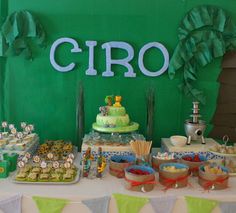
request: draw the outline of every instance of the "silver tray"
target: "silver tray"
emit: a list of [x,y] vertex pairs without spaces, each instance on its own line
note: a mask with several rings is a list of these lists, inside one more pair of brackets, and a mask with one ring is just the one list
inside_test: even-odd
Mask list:
[[81,171],[78,167],[78,169],[77,174],[74,180],[70,182],[61,182],[63,181],[59,182],[36,182],[38,181],[34,182],[22,181],[15,180],[16,174],[18,173],[14,174],[13,178],[12,176],[12,182],[18,184],[26,184],[41,185],[66,185],[75,184],[80,181]]

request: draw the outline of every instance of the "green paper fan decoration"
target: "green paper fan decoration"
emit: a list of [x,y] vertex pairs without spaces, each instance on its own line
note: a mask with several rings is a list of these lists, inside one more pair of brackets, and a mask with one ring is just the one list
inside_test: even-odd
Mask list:
[[231,18],[223,9],[213,6],[201,6],[191,9],[181,22],[178,31],[179,42],[170,61],[168,73],[170,78],[173,79],[177,70],[183,68],[183,83],[179,86],[186,96],[191,96],[203,103],[205,103],[205,97],[202,91],[197,89],[191,84],[198,79],[196,75],[199,68],[211,63],[215,58],[223,56],[228,51],[236,49],[236,26]]
[[0,42],[0,50],[1,56],[15,55],[19,55],[24,52],[26,59],[32,59],[33,57],[31,47],[31,41],[35,41],[38,46],[42,47],[46,47],[46,34],[41,24],[29,11],[24,10],[22,11],[15,12],[8,16],[6,20],[3,24],[1,28],[1,34],[0,38],[2,38],[2,42]]

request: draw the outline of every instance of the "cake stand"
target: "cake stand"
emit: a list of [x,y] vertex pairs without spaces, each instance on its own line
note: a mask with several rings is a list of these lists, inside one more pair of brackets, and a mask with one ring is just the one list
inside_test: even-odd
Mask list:
[[97,123],[93,123],[92,128],[97,131],[99,132],[106,133],[128,133],[133,132],[137,130],[138,130],[139,126],[139,124],[135,122],[131,122],[128,126],[122,127],[106,127],[97,125]]

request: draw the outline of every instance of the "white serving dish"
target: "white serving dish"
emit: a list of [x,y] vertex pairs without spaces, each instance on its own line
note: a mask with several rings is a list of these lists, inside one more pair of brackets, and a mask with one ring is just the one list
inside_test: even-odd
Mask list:
[[181,147],[185,146],[187,141],[187,137],[178,135],[173,135],[175,136],[171,136],[170,139],[172,145],[177,147]]

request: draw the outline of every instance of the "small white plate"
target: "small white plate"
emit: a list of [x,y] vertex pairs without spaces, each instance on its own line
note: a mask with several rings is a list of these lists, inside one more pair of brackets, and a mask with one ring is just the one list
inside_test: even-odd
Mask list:
[[217,152],[209,150],[209,152],[210,152],[216,155],[227,157],[236,157],[236,154],[230,154]]

